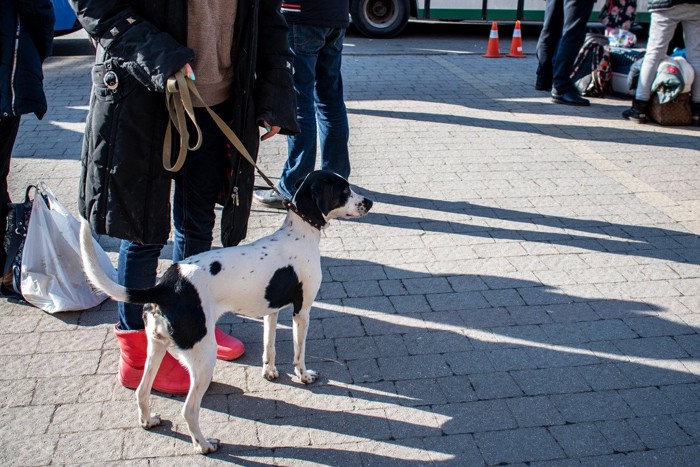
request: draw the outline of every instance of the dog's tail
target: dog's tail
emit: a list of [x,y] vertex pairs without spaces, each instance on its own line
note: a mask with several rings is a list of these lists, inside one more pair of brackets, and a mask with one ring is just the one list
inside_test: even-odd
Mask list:
[[81,222],[80,235],[80,244],[83,267],[87,277],[91,284],[105,293],[111,298],[116,301],[143,304],[148,303],[144,300],[147,295],[147,290],[135,289],[129,289],[120,285],[112,280],[104,271],[99,263],[98,256],[93,243],[91,228],[87,220],[80,217]]

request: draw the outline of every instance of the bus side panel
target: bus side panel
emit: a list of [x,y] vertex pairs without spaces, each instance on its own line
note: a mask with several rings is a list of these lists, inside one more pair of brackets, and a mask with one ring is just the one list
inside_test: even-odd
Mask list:
[[[447,20],[473,20],[496,21],[516,21],[517,17],[517,8],[518,0],[486,0],[487,4],[486,16],[483,18],[482,5],[482,0],[431,0],[429,17],[425,8],[426,0],[417,0],[417,19]],[[522,20],[526,21],[539,22],[543,21],[544,17],[545,0],[524,0]],[[637,22],[649,23],[649,16],[647,12],[647,0],[638,0],[638,7]],[[600,11],[606,0],[596,0],[593,7],[590,22],[597,22]]]

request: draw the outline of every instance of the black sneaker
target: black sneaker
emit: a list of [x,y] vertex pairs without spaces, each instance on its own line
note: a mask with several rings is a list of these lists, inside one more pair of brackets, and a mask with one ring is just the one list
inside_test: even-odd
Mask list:
[[590,101],[578,95],[578,93],[572,90],[566,92],[562,94],[559,94],[552,90],[551,95],[553,102],[560,104],[576,106],[590,106]]
[[646,110],[641,109],[635,105],[634,105],[622,113],[622,118],[629,120],[635,120],[639,123],[647,123],[647,117]]
[[265,206],[270,208],[281,209],[285,209],[283,197],[272,189],[263,189],[261,190],[255,190],[253,195],[254,199],[257,203]]

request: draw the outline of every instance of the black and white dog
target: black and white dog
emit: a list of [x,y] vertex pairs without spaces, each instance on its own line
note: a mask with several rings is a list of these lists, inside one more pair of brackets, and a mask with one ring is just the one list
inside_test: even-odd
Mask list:
[[99,266],[92,242],[90,225],[83,218],[81,229],[81,249],[84,267],[90,281],[114,300],[133,303],[144,304],[144,320],[148,344],[148,352],[143,378],[136,392],[140,425],[146,429],[160,424],[160,415],[150,412],[149,397],[154,379],[167,349],[188,369],[190,376],[190,388],[182,411],[196,450],[203,454],[216,451],[219,440],[204,438],[199,427],[199,411],[203,395],[211,381],[216,360],[215,323],[226,311],[252,317],[264,317],[264,346],[262,375],[270,381],[278,377],[275,361],[275,335],[278,312],[288,306],[293,306],[294,371],[303,383],[310,384],[316,380],[317,374],[305,366],[305,342],[309,321],[309,314],[322,280],[319,245],[321,236],[320,230],[333,218],[360,218],[373,206],[371,201],[353,191],[345,178],[328,171],[314,171],[302,182],[292,202],[282,227],[271,235],[244,246],[225,248],[199,254],[172,265],[154,287],[147,289],[128,289],[112,281]]

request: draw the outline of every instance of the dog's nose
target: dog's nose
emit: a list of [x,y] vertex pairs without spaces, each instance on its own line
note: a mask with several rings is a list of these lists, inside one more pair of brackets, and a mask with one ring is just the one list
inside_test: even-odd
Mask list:
[[366,198],[364,198],[362,202],[362,204],[367,212],[368,211],[372,208],[373,202],[370,200]]

